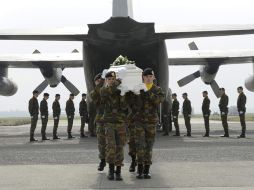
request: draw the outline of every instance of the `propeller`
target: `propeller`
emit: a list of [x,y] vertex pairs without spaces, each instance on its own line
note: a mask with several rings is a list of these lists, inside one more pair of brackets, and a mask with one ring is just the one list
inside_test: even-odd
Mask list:
[[[62,75],[61,80],[61,81],[66,88],[73,94],[75,95],[75,96],[79,94],[80,92],[74,85],[74,84],[69,81],[66,77]],[[36,90],[40,93],[39,94],[44,91],[47,87],[49,85],[47,80],[44,80],[40,85],[39,84],[35,90]],[[32,53],[34,54],[38,54],[41,52],[37,50],[36,50]],[[78,53],[78,50],[75,49],[71,52],[74,53]],[[64,70],[64,68],[61,69]]]
[[75,96],[79,94],[81,92],[68,80],[67,80],[65,76],[62,76],[61,81],[66,88],[73,94],[75,95]]
[[[197,71],[183,78],[178,81],[177,82],[180,87],[184,86],[196,79],[200,77],[201,77],[201,73],[200,70]],[[219,86],[215,80],[212,80],[209,84],[211,87],[213,91],[217,98],[219,97]],[[196,44],[194,43],[196,42],[192,42],[188,44],[190,50],[198,50],[198,48]],[[209,61],[207,59],[207,65],[209,65]]]

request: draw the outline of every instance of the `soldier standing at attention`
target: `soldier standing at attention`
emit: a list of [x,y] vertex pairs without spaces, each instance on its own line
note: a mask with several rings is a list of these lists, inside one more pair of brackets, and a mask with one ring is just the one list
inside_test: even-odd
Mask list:
[[224,130],[224,135],[220,136],[223,137],[229,137],[228,125],[227,121],[228,109],[228,97],[225,93],[225,89],[223,88],[218,89],[220,90],[220,98],[221,96],[219,103],[219,108],[221,113],[221,117],[222,123]]
[[40,110],[42,125],[41,130],[42,140],[48,140],[50,139],[46,137],[46,131],[48,120],[48,106],[47,99],[49,98],[49,94],[48,93],[44,93],[44,95],[43,99],[40,103]]
[[192,109],[191,107],[191,103],[189,99],[188,100],[188,95],[187,93],[183,93],[182,96],[184,100],[182,108],[184,118],[185,122],[185,125],[187,130],[187,134],[183,136],[186,136],[191,137],[191,122],[190,124],[191,116]]
[[108,178],[110,180],[114,180],[114,168],[116,165],[115,178],[117,181],[122,180],[121,172],[121,168],[123,164],[124,156],[124,152],[123,148],[125,144],[126,136],[126,126],[125,128],[126,121],[127,103],[126,105],[125,96],[120,96],[120,90],[116,88],[121,84],[121,80],[116,80],[116,76],[115,72],[111,71],[105,75],[106,81],[106,86],[101,88],[101,100],[104,105],[104,113],[103,118],[105,123],[106,145],[106,160],[109,165],[109,169]]
[[203,93],[202,93],[204,98],[203,101],[202,106],[202,110],[204,121],[206,133],[202,136],[205,137],[209,137],[210,128],[209,125],[210,109],[210,99],[208,97],[208,93],[207,91],[203,91]]
[[40,93],[36,90],[33,91],[33,96],[29,101],[29,105],[28,107],[31,118],[30,136],[30,142],[38,141],[38,140],[34,138],[34,131],[35,131],[38,119],[39,110],[39,106],[37,98],[38,98],[39,94]]
[[98,144],[99,156],[100,162],[98,167],[98,171],[103,171],[105,166],[106,166],[106,146],[105,127],[102,119],[104,111],[104,106],[101,101],[100,91],[104,84],[104,79],[102,79],[102,74],[100,73],[94,77],[95,88],[90,94],[92,100],[96,108],[96,112],[95,121],[94,121],[96,126],[97,140]]
[[52,105],[53,115],[54,122],[53,133],[53,139],[55,140],[60,139],[57,135],[57,131],[60,117],[61,111],[60,105],[59,102],[60,98],[60,94],[56,94],[55,96],[55,100]]
[[164,95],[160,87],[156,86],[153,82],[155,78],[153,70],[150,68],[146,68],[142,74],[143,80],[147,90],[146,91],[142,90],[140,92],[137,103],[139,109],[136,115],[136,122],[135,124],[136,128],[137,152],[138,172],[137,179],[150,179],[151,177],[149,170],[152,163],[152,155],[153,145],[155,140],[156,126],[159,121],[157,110],[159,104],[164,101]]
[[237,88],[237,90],[239,94],[237,101],[237,107],[240,119],[241,126],[242,128],[242,132],[240,136],[237,137],[239,138],[245,138],[246,129],[245,116],[246,111],[246,107],[245,107],[247,99],[246,96],[243,91],[243,86],[242,88],[241,86]]
[[74,98],[74,94],[70,94],[69,98],[66,103],[66,107],[65,109],[68,121],[67,134],[68,132],[68,139],[76,138],[71,134],[72,132],[73,122],[75,113],[75,109],[73,100]]
[[180,131],[178,122],[179,108],[179,101],[177,99],[177,94],[175,93],[173,93],[172,96],[173,101],[172,106],[172,110],[171,110],[173,118],[173,120],[175,128],[176,132],[175,130],[175,135],[172,136],[180,136]]
[[80,138],[84,138],[87,137],[84,132],[85,123],[88,123],[88,113],[87,108],[86,95],[84,92],[82,95],[82,99],[79,105],[79,110],[81,121],[80,136]]

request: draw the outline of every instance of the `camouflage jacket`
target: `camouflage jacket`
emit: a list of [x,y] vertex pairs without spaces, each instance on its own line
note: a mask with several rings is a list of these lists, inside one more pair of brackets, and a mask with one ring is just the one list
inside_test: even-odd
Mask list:
[[241,111],[245,112],[246,110],[246,106],[245,108],[247,98],[246,97],[246,96],[243,92],[239,94],[237,101],[237,108],[239,112]]
[[33,97],[29,100],[29,107],[28,105],[29,112],[31,116],[38,115],[39,113],[39,104],[37,98]]
[[183,115],[191,115],[192,110],[191,105],[191,103],[189,99],[187,98],[186,98],[183,103],[182,109],[183,113]]
[[48,116],[48,104],[46,100],[44,98],[40,103],[40,110],[41,116]]
[[102,84],[100,84],[95,87],[95,88],[90,94],[92,101],[94,104],[96,108],[96,111],[95,122],[103,122],[102,117],[104,113],[104,104],[102,104],[101,100],[100,89],[102,88]]
[[207,97],[206,96],[203,100],[202,107],[202,111],[203,115],[210,115],[210,99]]
[[154,84],[150,90],[146,91],[146,92],[142,90],[140,94],[138,97],[136,104],[138,109],[137,113],[135,117],[137,121],[144,123],[149,123],[154,124],[158,122],[159,121],[158,114],[158,108],[159,104],[163,102],[165,98],[165,96],[163,92],[162,93],[162,89]]
[[69,99],[66,103],[66,108],[65,109],[67,116],[74,116],[75,114],[75,109],[74,105],[73,100]]
[[179,102],[176,98],[174,101],[173,99],[172,107],[172,111],[171,111],[173,116],[177,116],[179,113]]
[[61,113],[61,109],[60,106],[59,101],[57,101],[55,100],[52,105],[53,115],[53,117],[59,117]]
[[226,112],[227,114],[228,110],[228,106],[227,108],[228,104],[228,96],[225,94],[223,94],[220,99],[219,103],[219,107],[221,112]]
[[102,87],[100,91],[101,97],[101,102],[104,106],[104,110],[103,119],[104,122],[115,123],[125,123],[127,122],[126,118],[127,114],[127,103],[125,99],[125,96],[121,96],[120,94],[120,90],[116,88],[119,84],[120,83],[116,81],[116,83],[111,86],[106,87]]

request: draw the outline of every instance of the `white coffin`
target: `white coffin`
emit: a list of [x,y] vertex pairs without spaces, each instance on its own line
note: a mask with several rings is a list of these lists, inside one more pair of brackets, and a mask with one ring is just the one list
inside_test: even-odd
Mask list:
[[126,64],[128,65],[112,66],[107,70],[104,70],[103,73],[104,77],[106,73],[110,71],[115,71],[116,73],[116,78],[120,78],[122,81],[121,85],[117,88],[121,90],[121,95],[124,95],[126,92],[131,91],[135,93],[135,94],[139,94],[140,92],[140,90],[146,90],[144,83],[142,81],[142,69],[138,68],[135,64]]

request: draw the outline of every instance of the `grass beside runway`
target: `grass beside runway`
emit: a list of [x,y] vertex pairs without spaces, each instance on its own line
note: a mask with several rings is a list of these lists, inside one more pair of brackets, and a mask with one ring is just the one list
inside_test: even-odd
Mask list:
[[30,124],[31,120],[29,117],[8,117],[4,118],[0,118],[0,126],[16,126],[21,125]]

